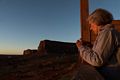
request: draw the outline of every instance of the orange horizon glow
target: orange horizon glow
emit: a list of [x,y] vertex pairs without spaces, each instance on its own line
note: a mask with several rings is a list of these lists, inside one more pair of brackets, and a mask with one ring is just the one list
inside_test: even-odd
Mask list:
[[7,49],[0,49],[0,54],[11,55],[22,55],[23,53],[23,51],[19,50]]

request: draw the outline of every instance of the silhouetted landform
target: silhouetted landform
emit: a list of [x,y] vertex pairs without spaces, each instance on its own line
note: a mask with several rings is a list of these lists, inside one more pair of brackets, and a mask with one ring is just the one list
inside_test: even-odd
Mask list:
[[33,49],[32,50],[30,49],[26,49],[28,50],[24,50],[23,55],[33,55],[37,54],[37,50]]
[[47,40],[44,40],[40,41],[40,42],[37,50],[33,49],[30,49],[24,50],[23,54],[26,55],[35,55],[33,54],[42,55],[40,56],[45,55],[49,55],[54,54],[61,55],[66,54],[64,55],[69,54],[74,54],[78,53],[78,50],[75,44],[75,43],[62,42],[58,41]]
[[44,40],[42,41],[40,41],[40,43],[38,47],[38,52],[39,54],[44,53],[48,54],[47,53],[51,54],[55,53],[60,54],[74,54],[78,53],[78,50],[75,44],[75,43],[62,42],[58,41]]

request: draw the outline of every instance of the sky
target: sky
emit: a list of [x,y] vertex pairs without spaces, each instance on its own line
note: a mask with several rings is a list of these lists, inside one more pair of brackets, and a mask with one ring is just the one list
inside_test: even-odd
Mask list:
[[[46,39],[58,41],[69,42],[76,42],[76,40],[80,38],[81,33],[80,32],[80,0],[0,0],[0,54],[23,54],[23,51],[27,49],[37,49],[39,44],[41,40],[45,40]],[[120,12],[119,7],[120,0],[113,1],[111,0],[89,0],[90,12],[99,7],[104,7],[104,8],[109,10],[114,13],[115,17],[115,19],[120,19],[119,12]],[[117,6],[116,7],[116,8],[113,7]]]

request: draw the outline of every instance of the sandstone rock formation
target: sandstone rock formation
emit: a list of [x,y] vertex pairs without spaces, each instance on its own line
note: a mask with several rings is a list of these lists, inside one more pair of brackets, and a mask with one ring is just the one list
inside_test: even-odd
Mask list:
[[37,54],[37,50],[33,49],[34,50],[28,49],[26,50],[24,50],[23,55],[33,55]]
[[47,53],[52,54],[73,54],[78,53],[77,47],[76,47],[75,43],[62,42],[58,41],[44,40],[42,41],[40,41],[40,43],[38,47],[38,54],[49,54]]
[[75,43],[62,42],[58,41],[47,40],[44,40],[40,41],[38,48],[39,49],[30,49],[24,50],[23,55],[41,55],[39,56],[48,55],[52,55],[50,54],[54,55],[52,54],[61,55],[66,54],[64,55],[68,54],[68,55],[70,54],[74,54],[78,53],[78,50]]

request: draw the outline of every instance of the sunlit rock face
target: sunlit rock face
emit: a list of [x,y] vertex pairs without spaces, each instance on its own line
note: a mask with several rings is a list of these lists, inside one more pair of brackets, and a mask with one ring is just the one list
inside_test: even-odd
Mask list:
[[75,43],[62,42],[58,41],[44,40],[42,41],[40,41],[40,43],[38,47],[38,54],[73,54],[78,53],[77,47],[76,47]]

